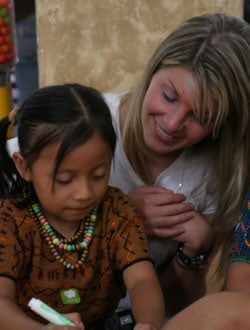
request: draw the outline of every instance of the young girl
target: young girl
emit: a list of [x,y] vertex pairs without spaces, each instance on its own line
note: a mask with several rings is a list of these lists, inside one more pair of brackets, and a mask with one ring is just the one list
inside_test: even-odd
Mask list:
[[[68,317],[75,322],[77,329],[83,329],[93,325],[95,329],[104,329],[105,323],[116,307],[126,288],[131,296],[133,313],[137,324],[134,329],[159,329],[164,321],[164,305],[160,287],[153,266],[142,222],[138,217],[130,200],[119,189],[107,187],[116,139],[109,110],[99,93],[93,89],[76,84],[68,84],[61,86],[45,87],[32,94],[19,109],[0,121],[0,193],[2,198],[0,202],[0,242],[1,246],[0,269],[0,329],[69,329],[69,326],[43,326],[47,323],[28,308],[28,302],[33,297],[40,299]],[[13,122],[18,125],[19,152],[14,152],[13,159],[9,157],[6,147],[6,136],[9,125]]]

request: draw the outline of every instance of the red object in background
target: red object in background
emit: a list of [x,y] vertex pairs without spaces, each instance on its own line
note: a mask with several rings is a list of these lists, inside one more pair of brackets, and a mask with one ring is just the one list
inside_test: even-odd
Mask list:
[[16,53],[15,40],[14,36],[15,34],[14,9],[13,0],[0,0],[0,71],[4,71],[9,70],[13,67]]
[[[10,71],[14,66],[16,58],[15,30],[15,19],[14,4],[13,0],[0,0],[0,118],[2,118],[8,114],[12,107],[11,85],[10,78]],[[8,134],[8,136],[11,136],[11,130]]]
[[8,6],[10,1],[8,0],[0,0],[0,6],[7,7]]

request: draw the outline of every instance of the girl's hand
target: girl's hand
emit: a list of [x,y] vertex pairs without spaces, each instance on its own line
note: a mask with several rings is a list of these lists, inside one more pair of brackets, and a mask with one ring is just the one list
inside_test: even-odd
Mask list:
[[43,325],[41,328],[41,330],[81,330],[85,328],[77,327],[76,325],[76,327],[65,325],[57,325],[50,324],[46,325]]
[[76,326],[75,327],[66,325],[55,325],[49,324],[45,326],[44,326],[40,329],[47,330],[84,330],[85,328],[83,323],[81,319],[81,317],[79,313],[70,313],[66,314],[62,314],[70,320],[75,323]]
[[134,328],[134,330],[157,330],[157,328],[149,324],[143,323],[138,323]]
[[84,330],[85,328],[80,315],[79,313],[67,313],[69,314],[64,314],[65,318],[66,317],[73,322],[74,322],[79,329],[80,330]]
[[147,235],[151,235],[161,237],[166,237],[173,238],[178,235],[183,234],[185,229],[181,226],[177,225],[183,224],[193,218],[193,211],[196,207],[191,203],[185,201],[185,196],[179,193],[175,193],[159,186],[151,186],[141,186],[137,187],[130,192],[129,195],[135,205],[137,210],[144,221],[145,228]]

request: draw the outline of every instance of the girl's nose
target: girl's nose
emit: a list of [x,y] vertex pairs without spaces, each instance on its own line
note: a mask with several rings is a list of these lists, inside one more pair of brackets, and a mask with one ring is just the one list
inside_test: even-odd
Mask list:
[[90,198],[91,196],[91,191],[92,191],[90,186],[86,180],[80,180],[82,181],[78,181],[78,183],[76,187],[75,186],[74,198],[78,200],[86,200]]

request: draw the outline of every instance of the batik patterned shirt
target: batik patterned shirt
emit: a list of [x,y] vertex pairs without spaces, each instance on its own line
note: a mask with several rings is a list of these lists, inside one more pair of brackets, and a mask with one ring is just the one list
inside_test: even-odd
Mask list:
[[[109,187],[103,201],[98,210],[96,223],[92,241],[90,245],[87,257],[83,265],[76,269],[67,269],[54,257],[50,248],[41,233],[37,221],[28,208],[20,209],[10,200],[0,200],[0,276],[8,277],[16,283],[16,302],[24,312],[34,319],[44,322],[41,318],[33,313],[26,305],[32,297],[39,298],[52,307],[63,313],[79,312],[85,325],[89,325],[97,323],[113,312],[125,291],[122,276],[122,271],[134,263],[146,260],[153,261],[149,248],[142,221],[138,216],[130,199],[118,189]],[[75,259],[79,258],[77,251],[65,252],[65,256]]]

